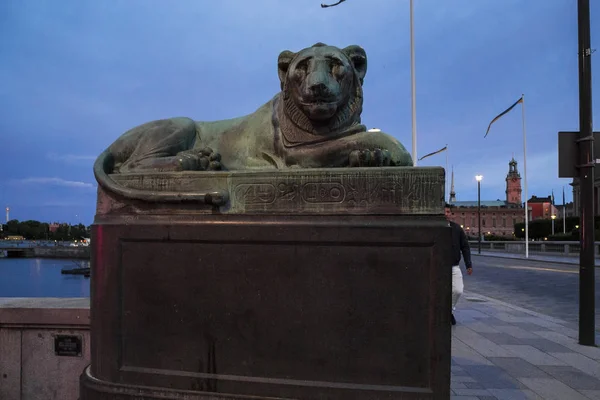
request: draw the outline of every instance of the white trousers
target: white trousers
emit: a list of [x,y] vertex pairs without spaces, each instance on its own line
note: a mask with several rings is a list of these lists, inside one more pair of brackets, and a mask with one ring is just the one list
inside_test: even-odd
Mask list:
[[456,305],[460,297],[463,293],[464,285],[463,280],[463,276],[461,270],[459,266],[453,266],[452,269],[452,310],[455,310]]

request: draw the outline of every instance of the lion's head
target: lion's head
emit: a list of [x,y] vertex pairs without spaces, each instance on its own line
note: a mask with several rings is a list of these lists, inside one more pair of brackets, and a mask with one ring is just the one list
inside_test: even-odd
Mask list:
[[278,72],[285,105],[284,110],[293,123],[305,131],[320,134],[325,134],[345,128],[360,123],[360,114],[362,110],[362,84],[367,70],[367,59],[365,51],[359,46],[353,45],[342,49],[320,43],[295,53],[288,51],[283,51],[278,57]]

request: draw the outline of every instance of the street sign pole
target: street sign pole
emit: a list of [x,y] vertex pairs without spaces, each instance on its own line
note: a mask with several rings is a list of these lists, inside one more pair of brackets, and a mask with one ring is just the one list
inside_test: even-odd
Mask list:
[[589,0],[578,0],[578,46],[580,127],[579,132],[577,165],[579,172],[580,198],[580,235],[579,304],[579,341],[581,345],[595,346],[595,282],[594,237],[594,159],[592,108],[591,65],[590,10]]

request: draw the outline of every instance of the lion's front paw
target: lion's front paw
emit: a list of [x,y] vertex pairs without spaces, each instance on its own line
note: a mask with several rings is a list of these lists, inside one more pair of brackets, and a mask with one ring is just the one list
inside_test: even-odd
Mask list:
[[390,166],[391,162],[391,155],[389,151],[376,148],[378,149],[371,150],[367,149],[363,150],[355,150],[350,153],[349,158],[349,167],[377,167]]
[[221,158],[220,154],[216,153],[210,148],[206,146],[206,148],[187,150],[177,154],[181,168],[181,170],[194,171],[221,170],[222,166],[220,162]]

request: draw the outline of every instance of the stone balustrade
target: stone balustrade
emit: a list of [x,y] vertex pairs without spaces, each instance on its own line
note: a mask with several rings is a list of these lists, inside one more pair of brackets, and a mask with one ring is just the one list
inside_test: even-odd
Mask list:
[[31,400],[61,399],[66,400],[76,400],[79,396],[79,375],[90,362],[89,309],[89,298],[62,299],[50,298],[0,298],[0,399]]
[[[529,253],[534,254],[538,253],[555,256],[575,256],[579,255],[580,249],[580,243],[575,241],[529,241]],[[525,253],[525,241],[482,241],[481,246],[482,250],[521,254]],[[600,257],[600,242],[596,242],[594,246],[594,250],[596,257]],[[475,241],[469,241],[472,248],[477,248],[479,242]]]

